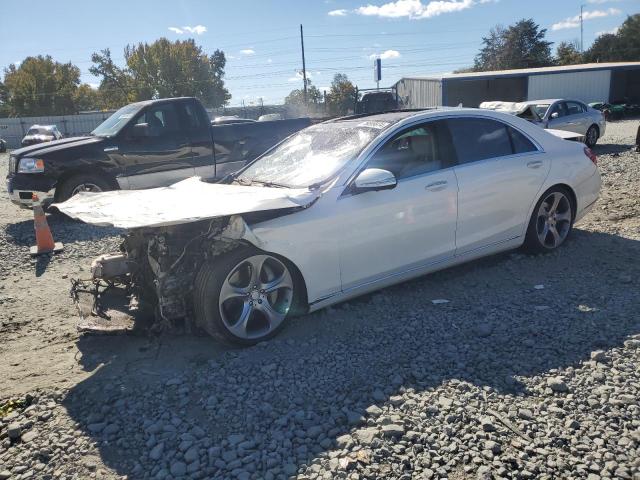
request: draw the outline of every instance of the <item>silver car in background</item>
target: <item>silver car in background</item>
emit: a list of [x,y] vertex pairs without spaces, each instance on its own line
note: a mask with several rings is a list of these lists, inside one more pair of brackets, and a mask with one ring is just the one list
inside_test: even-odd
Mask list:
[[479,107],[513,114],[537,124],[546,129],[551,129],[569,131],[582,135],[587,146],[591,148],[596,144],[598,139],[604,135],[606,128],[606,122],[603,113],[577,100],[553,99],[520,102],[483,102]]

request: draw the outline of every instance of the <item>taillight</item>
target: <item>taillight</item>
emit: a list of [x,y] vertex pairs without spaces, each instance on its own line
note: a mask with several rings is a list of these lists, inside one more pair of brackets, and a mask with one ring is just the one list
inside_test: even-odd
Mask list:
[[593,162],[593,164],[597,166],[597,157],[590,148],[586,147],[585,146],[584,151],[585,155]]

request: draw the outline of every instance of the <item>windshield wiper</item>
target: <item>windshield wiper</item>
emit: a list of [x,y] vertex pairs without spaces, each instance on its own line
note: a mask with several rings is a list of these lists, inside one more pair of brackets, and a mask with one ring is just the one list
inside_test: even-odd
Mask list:
[[262,185],[266,187],[285,188],[291,188],[290,186],[274,182],[258,180],[248,180],[239,178],[235,178],[234,181],[239,183],[242,185],[250,186],[256,184]]

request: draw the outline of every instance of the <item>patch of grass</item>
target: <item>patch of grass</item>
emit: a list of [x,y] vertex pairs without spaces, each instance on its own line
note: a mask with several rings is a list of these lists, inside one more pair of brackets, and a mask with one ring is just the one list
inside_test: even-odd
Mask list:
[[10,400],[0,406],[0,418],[7,416],[10,413],[16,410],[21,410],[25,408],[27,403],[23,398],[18,400]]

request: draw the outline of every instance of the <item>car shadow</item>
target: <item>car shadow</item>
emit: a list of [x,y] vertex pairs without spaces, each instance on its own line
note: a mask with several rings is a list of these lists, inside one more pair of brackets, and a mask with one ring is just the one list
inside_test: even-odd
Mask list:
[[[636,315],[611,315],[610,306],[634,313],[640,306],[635,279],[640,278],[640,242],[609,234],[578,230],[559,252],[534,257],[515,252],[497,255],[410,281],[294,320],[276,340],[247,349],[225,348],[204,337],[80,337],[81,368],[94,373],[69,391],[63,403],[81,430],[95,441],[105,465],[128,478],[152,477],[184,455],[177,446],[189,433],[200,449],[197,478],[230,478],[232,469],[251,464],[261,479],[268,468],[288,464],[301,471],[316,458],[335,447],[337,438],[357,427],[367,407],[384,405],[397,392],[427,392],[448,381],[466,382],[494,393],[528,395],[524,378],[547,373],[589,360],[592,350],[619,347],[629,335],[640,333],[640,318]],[[219,454],[230,449],[228,437],[237,433],[250,440],[241,459],[229,454],[222,463]],[[165,451],[149,460],[152,448],[163,441]],[[438,416],[437,399],[433,399],[432,414]],[[433,299],[449,300],[434,305]]]
[[596,155],[614,154],[618,154],[624,152],[630,151],[635,146],[631,144],[613,144],[599,143],[594,146],[593,150]]
[[[77,221],[60,214],[47,214],[46,219],[56,241],[61,241],[66,243],[99,240],[106,237],[117,236],[123,231],[113,227],[104,227],[92,225]],[[7,235],[6,239],[16,245],[23,246],[28,246],[32,245],[35,239],[34,226],[33,220],[26,220],[8,224],[4,227]]]

